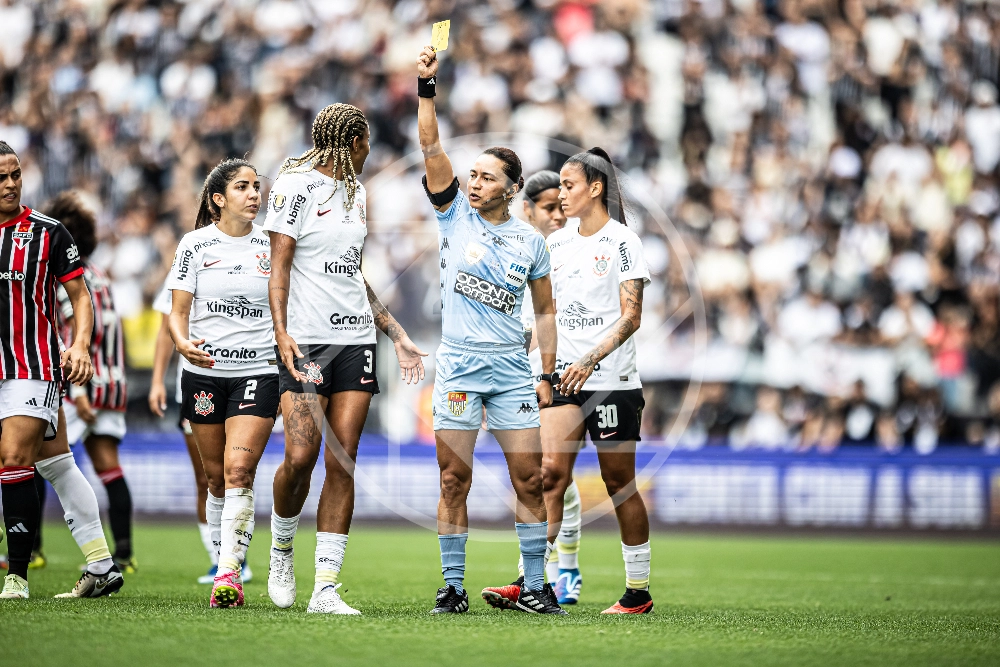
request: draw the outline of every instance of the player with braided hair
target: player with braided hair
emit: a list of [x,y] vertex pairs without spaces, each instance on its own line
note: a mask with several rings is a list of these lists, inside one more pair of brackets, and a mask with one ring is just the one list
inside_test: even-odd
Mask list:
[[370,150],[368,123],[360,110],[348,104],[335,104],[320,110],[311,128],[314,146],[300,157],[286,160],[271,190],[265,228],[270,233],[272,260],[269,294],[275,334],[282,411],[285,422],[286,456],[275,474],[272,537],[268,591],[273,602],[284,609],[294,604],[296,589],[293,565],[293,540],[320,449],[324,427],[329,424],[325,461],[326,475],[317,514],[316,580],[307,612],[338,614],[360,614],[340,598],[338,581],[354,507],[354,468],[360,437],[373,394],[379,393],[376,364],[376,327],[392,339],[405,382],[415,382],[424,377],[421,353],[373,292],[361,273],[362,249],[367,232],[365,191],[358,179]]

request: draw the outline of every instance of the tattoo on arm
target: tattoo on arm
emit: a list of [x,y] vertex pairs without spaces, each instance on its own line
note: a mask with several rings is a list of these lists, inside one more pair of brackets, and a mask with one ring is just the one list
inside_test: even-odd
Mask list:
[[588,368],[592,368],[616,349],[620,347],[638,328],[637,324],[641,315],[643,295],[643,281],[639,279],[623,281],[620,285],[620,296],[623,306],[623,313],[610,332],[602,341],[581,359],[581,364]]
[[375,326],[385,333],[394,343],[399,341],[405,332],[373,291],[369,284],[365,281],[367,296],[372,310]]

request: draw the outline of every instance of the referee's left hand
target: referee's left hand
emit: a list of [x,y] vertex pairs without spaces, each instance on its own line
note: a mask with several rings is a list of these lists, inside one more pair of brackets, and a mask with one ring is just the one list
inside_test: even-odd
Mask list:
[[593,372],[595,366],[584,360],[579,360],[568,367],[560,377],[560,382],[556,389],[562,394],[568,396],[574,394],[578,394],[587,380]]
[[93,367],[88,350],[74,345],[66,350],[61,355],[61,366],[65,373],[65,379],[70,382],[79,386],[83,386],[90,382],[93,375]]
[[552,398],[553,388],[549,381],[542,380],[535,386],[535,390],[539,409],[542,409],[548,407],[552,404]]
[[404,334],[394,345],[401,371],[401,379],[408,384],[415,383],[425,378],[425,372],[422,357],[428,356],[428,354],[419,349],[412,341],[409,337]]

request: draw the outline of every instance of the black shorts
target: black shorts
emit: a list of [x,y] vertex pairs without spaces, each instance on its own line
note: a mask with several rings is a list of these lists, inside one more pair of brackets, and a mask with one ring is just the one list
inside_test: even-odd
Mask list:
[[327,345],[323,344],[299,345],[299,349],[304,356],[300,359],[295,359],[296,369],[307,377],[305,383],[295,379],[280,360],[280,354],[278,355],[279,383],[279,395],[289,391],[295,393],[315,393],[327,397],[335,393],[347,391],[364,391],[374,394],[380,393],[377,377],[376,343],[363,345]]
[[182,401],[181,417],[195,424],[220,424],[230,417],[248,415],[276,419],[279,398],[277,374],[231,377],[220,377],[203,375],[184,370],[182,376]]
[[553,389],[553,400],[550,407],[565,405],[575,405],[584,410],[586,427],[595,446],[640,440],[640,428],[643,408],[645,404],[641,388],[631,390],[593,391],[582,390],[579,394],[566,396]]

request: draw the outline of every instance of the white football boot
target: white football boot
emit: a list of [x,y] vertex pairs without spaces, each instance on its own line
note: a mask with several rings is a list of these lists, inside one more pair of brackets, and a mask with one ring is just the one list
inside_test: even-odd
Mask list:
[[293,549],[281,550],[271,548],[270,553],[270,560],[268,582],[268,594],[273,603],[280,608],[288,608],[294,604],[296,596],[296,584],[294,570]]
[[335,585],[330,584],[314,592],[307,609],[307,613],[324,613],[338,615],[360,615],[361,612],[351,607],[345,602],[341,598],[337,591],[343,584],[339,583]]

